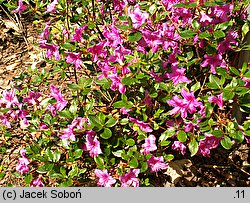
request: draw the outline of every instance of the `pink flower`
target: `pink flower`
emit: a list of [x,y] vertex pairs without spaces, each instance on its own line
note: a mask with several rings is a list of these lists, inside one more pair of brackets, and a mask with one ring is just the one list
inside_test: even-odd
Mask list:
[[84,125],[84,123],[88,122],[88,119],[86,118],[79,117],[75,118],[72,122],[70,126],[72,126],[72,128],[83,129]]
[[49,25],[51,24],[48,23],[47,22],[43,32],[39,34],[39,37],[43,40],[48,40],[50,34],[49,29]]
[[182,99],[181,99],[176,95],[175,94],[172,98],[172,99],[167,101],[168,105],[169,105],[173,107],[175,108],[170,111],[170,115],[175,115],[179,113],[181,113],[181,117],[184,118],[188,117],[187,116],[186,105],[184,104]]
[[200,112],[199,112],[203,117],[204,115],[204,108],[205,108],[201,102],[198,102],[194,95],[194,92],[191,91],[190,93],[188,92],[183,88],[181,91],[181,95],[182,95],[184,99],[180,99],[178,96],[174,95],[172,99],[167,101],[167,103],[175,108],[170,111],[170,115],[174,115],[180,113],[181,113],[182,118],[186,118],[187,116],[187,112],[189,112],[191,114],[195,113],[197,111],[196,108],[198,107],[200,108]]
[[119,181],[120,180],[122,184],[121,187],[128,187],[132,186],[135,187],[139,187],[139,182],[138,178],[137,178],[140,172],[140,169],[130,169],[130,172],[123,175],[119,177]]
[[127,109],[124,107],[123,106],[120,110],[120,113],[124,115],[128,115],[128,112],[132,111],[130,110],[132,109]]
[[174,141],[173,146],[172,144],[172,149],[175,150],[181,151],[181,153],[183,156],[186,152],[186,147],[182,142],[178,141]]
[[19,104],[18,97],[17,99],[16,93],[16,89],[11,89],[9,93],[7,90],[4,90],[2,93],[2,97],[4,97],[0,99],[0,105],[4,105],[5,108],[9,108]]
[[192,81],[190,80],[186,77],[184,73],[186,69],[182,68],[178,68],[176,65],[172,65],[171,70],[172,68],[172,73],[170,73],[166,74],[168,78],[172,80],[173,81],[173,85],[176,85],[180,83],[189,83]]
[[106,39],[106,41],[105,45],[110,46],[117,49],[118,45],[122,45],[123,41],[124,40],[120,37],[120,33],[119,29],[118,29],[113,25],[109,27],[107,26],[104,27],[103,35]]
[[45,109],[49,109],[53,115],[56,115],[56,110],[58,111],[62,111],[67,104],[68,102],[62,95],[59,89],[53,85],[51,85],[50,88],[51,92],[50,97],[52,97],[57,100],[56,104],[51,104]]
[[90,130],[91,131],[87,131],[86,138],[86,142],[84,148],[87,151],[89,151],[89,153],[92,158],[99,155],[100,154],[102,154],[102,151],[100,147],[100,143],[97,138],[96,133],[94,131]]
[[23,99],[23,102],[27,102],[29,106],[30,105],[36,105],[38,106],[40,102],[37,100],[40,98],[41,94],[40,92],[36,93],[32,91],[30,91],[28,95],[28,96]]
[[134,118],[130,117],[129,120],[135,124],[138,125],[141,130],[145,132],[151,132],[154,131],[150,128],[150,124],[148,123],[146,123],[142,121],[138,120]]
[[128,16],[131,18],[133,25],[134,28],[137,29],[144,23],[146,22],[149,17],[149,14],[145,12],[141,12],[139,4],[137,4],[134,8],[134,9],[132,12],[131,9],[132,8],[131,5],[128,9]]
[[147,161],[148,164],[151,169],[151,172],[156,172],[156,173],[160,170],[164,170],[169,166],[165,163],[164,162],[163,156],[160,157],[156,157],[152,155],[150,159],[148,160]]
[[91,54],[92,52],[92,58],[93,62],[95,62],[99,59],[97,58],[100,57],[106,58],[107,54],[107,52],[103,49],[105,44],[105,42],[103,41],[99,43],[98,44],[93,46],[93,47],[88,48],[88,50]]
[[66,139],[67,140],[68,139],[74,141],[76,140],[74,132],[72,126],[67,126],[69,127],[65,129],[60,131],[60,133],[61,133],[63,134],[59,137],[62,139]]
[[222,23],[228,21],[229,21],[229,16],[232,14],[233,6],[232,4],[227,4],[225,5],[219,6],[215,6],[211,8],[212,12],[211,11],[211,16],[212,16],[216,17],[214,18],[214,22],[212,23]]
[[107,170],[108,169],[105,169],[102,171],[98,169],[95,169],[94,174],[95,172],[95,174],[99,179],[97,184],[99,185],[97,186],[112,187],[110,186],[116,182],[116,180],[115,179],[111,177]]
[[21,13],[27,9],[27,6],[23,4],[23,2],[24,1],[20,0],[18,2],[18,7],[14,10],[11,11],[17,13],[18,13],[21,18]]
[[22,157],[23,158],[19,158],[18,163],[16,167],[16,170],[22,174],[28,172],[29,170],[29,166],[27,165],[31,162],[30,161],[29,159],[25,157],[26,150],[25,149],[21,149],[20,153]]
[[53,56],[54,56],[56,60],[60,60],[59,46],[54,44],[51,44],[47,43],[45,40],[41,42],[40,43],[39,47],[43,49],[46,49],[46,54],[47,58],[51,59],[52,57]]
[[204,26],[211,24],[211,23],[213,20],[213,19],[209,17],[209,16],[204,13],[201,13],[200,16],[200,21],[203,27]]
[[204,57],[205,59],[206,60],[201,63],[202,68],[203,67],[207,67],[209,65],[211,69],[210,69],[213,74],[216,74],[216,72],[215,68],[220,67],[225,68],[227,67],[226,63],[222,57],[222,55],[218,54],[218,55],[216,54],[212,56],[210,56],[206,54]]
[[1,116],[0,114],[1,123],[2,125],[6,125],[8,127],[6,128],[11,128],[11,125],[9,121],[9,115],[7,114],[2,114]]
[[228,50],[232,50],[231,44],[236,45],[239,43],[235,40],[237,38],[238,34],[236,31],[229,31],[229,33],[227,35],[225,40],[219,43],[217,48],[218,48],[219,53],[222,54],[226,51]]
[[143,144],[142,145],[143,150],[144,148],[143,153],[145,155],[151,152],[152,151],[158,150],[157,149],[157,145],[156,147],[155,140],[156,140],[155,136],[151,134],[148,138],[145,138],[145,143]]
[[30,187],[44,187],[44,185],[41,180],[41,177],[38,178],[34,180],[32,180],[31,184],[30,182]]
[[124,7],[128,4],[126,0],[113,0],[114,11],[117,11],[120,16],[124,11]]
[[223,104],[222,93],[220,94],[216,97],[217,96],[210,96],[208,99],[209,102],[211,103],[215,103],[221,108],[219,109],[223,109]]
[[112,74],[107,77],[109,78],[113,81],[112,82],[110,89],[114,91],[118,89],[121,94],[124,94],[126,92],[126,88],[121,82],[121,78],[116,75],[118,74]]
[[215,148],[219,145],[220,141],[223,138],[218,138],[210,134],[205,133],[205,138],[201,140],[200,141],[199,145],[199,149],[197,153],[197,154],[201,154],[205,157],[209,157],[210,155],[210,150]]
[[83,41],[83,39],[82,35],[84,30],[87,26],[85,25],[82,27],[75,28],[75,32],[72,37],[71,40],[73,42],[79,42]]
[[131,54],[131,50],[125,48],[121,45],[114,50],[114,55],[111,55],[109,59],[110,62],[117,62],[121,65],[123,65],[124,56],[126,55],[130,55]]
[[56,9],[56,5],[58,4],[58,0],[54,0],[52,3],[47,5],[47,9],[46,13],[55,13]]
[[67,54],[66,58],[66,62],[72,64],[78,69],[82,68],[81,67],[82,61],[81,57],[81,53],[65,52]]

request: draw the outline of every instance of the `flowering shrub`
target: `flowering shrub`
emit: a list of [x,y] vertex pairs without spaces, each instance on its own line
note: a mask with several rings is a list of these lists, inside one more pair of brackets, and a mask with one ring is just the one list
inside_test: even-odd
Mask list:
[[[26,129],[32,143],[23,150],[16,169],[25,176],[26,184],[33,186],[49,186],[49,180],[55,179],[59,186],[77,185],[79,181],[87,177],[87,173],[91,172],[95,174],[98,186],[107,186],[135,187],[151,185],[147,174],[166,170],[170,161],[174,158],[174,154],[179,153],[186,156],[210,156],[210,151],[218,147],[229,149],[235,144],[250,140],[249,122],[246,118],[250,112],[249,107],[249,64],[244,63],[242,67],[238,66],[237,57],[240,50],[250,48],[242,42],[249,29],[246,10],[247,1],[193,1],[176,0],[148,1],[122,0],[104,1],[54,0],[48,4],[38,1],[35,8],[20,0],[17,9],[12,11],[20,14],[26,10],[31,12],[44,13],[56,19],[44,23],[44,29],[39,33],[38,46],[44,51],[47,62],[51,64],[51,71],[31,69],[22,77],[32,77],[28,85],[21,81],[15,89],[3,91],[0,102],[1,111],[0,115],[1,129],[6,132],[12,127],[12,123],[18,121],[22,128]],[[50,85],[48,92],[38,92],[36,86],[41,83],[47,84],[48,79],[59,73],[58,83],[62,83],[72,70],[75,78],[67,83],[67,91],[62,92],[57,85]],[[243,119],[238,118],[239,113],[243,115]],[[29,170],[36,171],[32,175]]]

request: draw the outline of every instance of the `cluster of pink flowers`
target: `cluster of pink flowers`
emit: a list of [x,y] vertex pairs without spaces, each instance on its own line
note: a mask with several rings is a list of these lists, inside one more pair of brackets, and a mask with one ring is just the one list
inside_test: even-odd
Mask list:
[[19,158],[18,163],[16,166],[16,170],[22,174],[25,173],[27,173],[30,169],[28,165],[30,162],[30,161],[26,156],[25,158],[26,151],[25,149],[21,149],[20,153],[22,157],[23,158]]

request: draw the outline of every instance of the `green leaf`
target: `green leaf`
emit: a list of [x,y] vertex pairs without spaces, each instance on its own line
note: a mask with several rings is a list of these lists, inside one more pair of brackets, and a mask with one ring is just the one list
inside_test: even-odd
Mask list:
[[65,181],[58,186],[60,187],[68,187],[72,186],[73,183],[72,179],[69,179]]
[[141,163],[140,172],[142,173],[147,171],[148,167],[148,166],[147,162],[143,162]]
[[244,38],[247,34],[249,31],[249,24],[246,22],[242,27],[242,38]]
[[68,176],[69,178],[73,178],[73,177],[77,176],[78,172],[78,167],[74,165],[71,170],[70,172],[69,170]]
[[104,139],[109,139],[112,135],[112,131],[108,128],[104,128],[104,132],[100,134],[100,138],[101,137]]
[[102,157],[101,159],[101,156],[95,156],[94,159],[95,162],[97,163],[99,168],[103,169],[104,165],[104,161]]
[[125,125],[129,123],[129,119],[128,118],[125,118],[121,119],[119,123],[122,125]]
[[92,85],[93,81],[93,79],[91,78],[87,78],[81,77],[78,82],[79,87],[82,89],[83,89]]
[[134,146],[135,144],[135,143],[134,139],[130,138],[126,140],[126,144],[129,146]]
[[196,36],[196,32],[195,32],[191,30],[184,30],[186,31],[182,31],[180,34],[181,37],[184,38],[190,38],[194,37],[195,34]]
[[206,31],[199,34],[199,38],[202,39],[209,38],[210,37],[210,33],[206,30]]
[[33,178],[32,175],[33,174],[27,174],[24,179],[24,181],[28,186],[31,182]]
[[161,135],[159,139],[159,141],[164,141],[171,137],[175,135],[176,131],[177,130],[169,128],[168,130],[164,131]]
[[172,142],[169,140],[164,140],[162,141],[161,141],[160,145],[163,147],[167,146]]
[[116,25],[117,28],[121,30],[126,31],[130,29],[130,26],[122,24],[123,25]]
[[118,120],[113,118],[112,116],[105,124],[105,126],[109,128],[110,127],[112,127],[116,125],[118,121]]
[[191,91],[195,92],[200,89],[201,85],[200,86],[200,82],[196,82],[191,88]]
[[236,74],[234,75],[240,76],[240,72],[234,67],[230,67],[229,70],[230,68],[231,73]]
[[244,134],[240,131],[235,131],[237,132],[231,133],[228,135],[234,139],[239,143],[243,142],[244,138]]
[[243,77],[248,78],[250,78],[250,71],[249,71],[245,73],[244,73]]
[[164,158],[166,161],[170,161],[174,159],[174,155],[170,154],[168,154],[164,156]]
[[234,95],[235,97],[235,92],[233,92],[233,90],[228,89],[224,89],[223,92],[223,96],[222,94],[223,100],[227,101],[233,99]]
[[65,110],[58,112],[58,114],[60,117],[69,118],[71,117],[71,112],[68,110]]
[[78,85],[73,83],[74,84],[67,84],[68,87],[73,90],[80,90],[81,89]]
[[46,173],[50,171],[51,171],[54,166],[54,165],[50,163],[46,163],[46,164],[38,168],[37,171],[39,173]]
[[214,130],[211,134],[218,138],[222,137],[224,134],[221,130]]
[[134,78],[126,77],[127,78],[123,78],[121,82],[123,83],[121,84],[128,86],[134,83],[135,81],[135,79]]
[[154,4],[150,6],[148,10],[151,15],[155,13],[157,9],[157,8],[156,4]]
[[135,42],[139,41],[142,37],[142,34],[139,32],[133,32],[135,33],[130,33],[128,36],[128,40],[131,42]]
[[220,89],[221,88],[220,85],[220,79],[215,76],[211,74],[210,73],[209,79],[210,83],[209,81],[208,86],[209,87],[212,89]]
[[180,130],[177,135],[177,138],[180,142],[184,142],[182,143],[186,142],[187,138],[186,132],[185,132],[182,130]]
[[112,105],[116,108],[122,108],[123,107],[127,109],[131,108],[133,105],[133,103],[131,102],[118,101],[116,102]]
[[116,157],[122,157],[122,153],[125,153],[124,150],[118,150],[114,152],[111,153]]
[[53,174],[53,172],[49,174],[49,176],[50,178],[63,179],[66,177],[62,175],[62,174],[54,172]]
[[198,142],[196,140],[192,140],[189,144],[188,146],[190,153],[191,151],[191,156],[194,156],[198,151],[199,147],[198,146]]
[[83,151],[82,149],[76,149],[73,154],[74,159],[77,159],[82,157]]
[[64,43],[66,44],[61,44],[60,46],[65,49],[69,50],[73,50],[75,47],[75,46],[69,43]]
[[59,162],[61,156],[61,152],[57,149],[53,152],[53,162]]
[[137,168],[139,164],[137,159],[134,157],[128,162],[128,165],[132,168]]
[[228,136],[224,136],[224,137],[220,142],[223,147],[228,150],[228,149],[232,149],[231,148],[233,144],[233,143],[229,137]]
[[66,178],[66,170],[62,165],[60,168],[60,172],[64,178],[65,176]]
[[225,33],[221,30],[218,30],[213,33],[215,39],[217,39],[225,37]]
[[69,113],[70,112],[74,115],[76,115],[78,108],[77,109],[78,106],[76,102],[74,101],[73,101],[69,109]]
[[102,128],[102,125],[100,121],[97,117],[96,115],[88,115],[89,121],[90,119],[90,124],[94,124],[97,128]]

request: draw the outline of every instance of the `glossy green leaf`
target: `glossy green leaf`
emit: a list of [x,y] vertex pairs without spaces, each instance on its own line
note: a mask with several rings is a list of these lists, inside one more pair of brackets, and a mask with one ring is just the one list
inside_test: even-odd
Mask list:
[[188,146],[190,153],[191,151],[191,156],[194,156],[198,151],[199,147],[198,146],[198,142],[196,140],[192,140],[189,144]]
[[224,137],[220,142],[222,146],[226,149],[227,149],[227,150],[232,148],[233,143],[229,137],[228,136],[224,136]]
[[100,135],[101,138],[105,139],[109,139],[112,135],[112,131],[108,128],[104,128],[104,130]]

